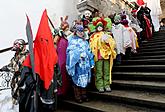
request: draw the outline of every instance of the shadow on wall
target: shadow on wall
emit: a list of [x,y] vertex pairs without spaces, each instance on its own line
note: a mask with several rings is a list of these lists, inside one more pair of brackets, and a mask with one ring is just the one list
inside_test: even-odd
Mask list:
[[160,0],[160,2],[162,10],[162,16],[161,14],[160,18],[165,18],[165,0]]

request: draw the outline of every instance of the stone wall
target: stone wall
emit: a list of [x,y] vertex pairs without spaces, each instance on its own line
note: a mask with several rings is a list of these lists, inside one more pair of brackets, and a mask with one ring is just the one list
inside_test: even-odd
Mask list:
[[108,16],[108,15],[121,12],[123,10],[130,10],[129,6],[125,4],[126,3],[122,0],[110,0],[112,1],[108,0],[80,0],[78,5],[77,6],[77,10],[78,8],[79,12],[83,13],[82,12],[87,9],[91,11],[95,11],[91,8],[99,10],[101,12],[106,16]]
[[161,18],[165,18],[165,0],[161,0],[161,2],[162,14],[160,17]]

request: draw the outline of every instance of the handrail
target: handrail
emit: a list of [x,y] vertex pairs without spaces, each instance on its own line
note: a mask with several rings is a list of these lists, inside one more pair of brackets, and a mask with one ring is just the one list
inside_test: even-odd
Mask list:
[[126,0],[121,0],[124,1],[126,5],[127,5],[131,8],[133,8],[133,6]]
[[0,71],[0,91],[4,90],[11,89],[10,84],[11,86],[11,82],[13,75],[13,73],[12,72],[4,71]]
[[[8,48],[1,49],[0,52],[1,53],[6,52],[12,49],[12,47],[8,47]],[[25,43],[26,46],[28,43]]]

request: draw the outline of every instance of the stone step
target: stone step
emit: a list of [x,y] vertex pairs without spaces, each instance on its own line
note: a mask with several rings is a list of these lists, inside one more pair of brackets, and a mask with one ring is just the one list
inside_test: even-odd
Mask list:
[[143,107],[148,107],[152,109],[152,111],[150,112],[156,112],[158,111],[154,111],[153,108],[157,108],[160,109],[165,110],[165,94],[161,93],[148,92],[144,91],[127,90],[112,90],[112,92],[98,93],[100,92],[90,92],[89,94],[93,97],[100,98],[100,100],[105,100],[103,99],[110,100],[117,102],[121,102],[125,104],[137,105]]
[[130,60],[135,60],[148,59],[161,59],[165,58],[165,55],[157,55],[151,56],[153,55],[149,56],[134,56],[130,57]]
[[127,89],[131,90],[129,89],[136,90],[144,90],[144,91],[148,90],[152,91],[156,91],[159,92],[157,91],[165,92],[165,82],[157,81],[139,81],[135,80],[137,81],[133,80],[113,80],[113,84],[112,82],[113,87],[118,88]]
[[165,32],[163,31],[155,33],[154,32],[153,37],[165,36]]
[[159,34],[154,36],[153,36],[151,40],[154,39],[152,40],[157,39],[161,39],[159,38],[164,39],[165,35],[165,34]]
[[157,47],[153,48],[139,48],[138,51],[141,52],[146,52],[159,51],[165,51],[165,46],[161,47]]
[[113,66],[113,67],[112,71],[117,72],[117,71],[124,72],[165,72],[165,65],[119,65],[117,66]]
[[147,42],[149,43],[153,43],[156,42],[154,43],[159,42],[165,41],[165,36],[161,37],[157,37],[152,39]]
[[150,80],[151,81],[165,81],[165,73],[159,73],[155,72],[157,73],[150,72],[144,73],[146,72],[112,72],[112,76],[113,80],[117,80],[115,79],[120,80],[141,80],[146,81]]
[[146,41],[142,41],[142,45],[145,44],[143,45],[147,44],[160,43],[165,42],[165,37],[162,37],[158,38],[154,38],[150,40]]
[[165,45],[165,41],[161,41],[157,42],[144,42],[143,41],[142,46],[147,46],[160,45]]
[[54,112],[78,112],[76,111],[75,110],[66,108],[66,110],[63,106],[63,108],[58,109]]
[[160,38],[164,39],[165,35],[165,34],[159,34],[161,35],[153,36],[151,40],[154,39],[152,40],[156,39],[159,39]]
[[135,55],[138,56],[147,56],[160,55],[165,55],[165,50],[163,51],[149,51],[139,52]]
[[144,64],[149,65],[154,65],[152,64],[157,65],[165,65],[165,58],[160,58],[162,59],[157,58],[159,59],[146,59],[132,60],[122,60],[121,64],[124,65],[138,65],[136,64],[141,65],[139,64],[146,65]]
[[101,100],[96,97],[92,97],[90,101],[91,102],[84,102],[80,104],[75,102],[72,100],[64,100],[63,99],[62,104],[65,105],[65,109],[67,105],[67,108],[70,108],[76,112],[76,111],[79,112],[144,112],[148,111],[149,112],[153,111],[158,112],[163,112],[160,110],[152,109],[144,107],[135,106],[127,104],[123,104],[123,103],[116,102],[109,100],[103,99]]
[[165,35],[156,35],[158,36],[153,36],[152,39],[148,40],[150,41],[151,40],[155,40],[164,39]]
[[145,46],[143,45],[139,48],[141,49],[145,48],[143,49],[149,49],[158,48],[165,47],[165,45],[163,43],[162,45],[160,44],[161,45],[157,44],[156,45],[152,46],[154,45],[149,45]]

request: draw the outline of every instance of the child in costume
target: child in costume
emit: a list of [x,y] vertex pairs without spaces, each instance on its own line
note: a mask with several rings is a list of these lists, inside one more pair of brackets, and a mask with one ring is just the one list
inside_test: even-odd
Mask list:
[[129,37],[130,39],[130,43],[129,48],[130,46],[131,50],[130,52],[135,53],[137,53],[137,48],[139,47],[138,44],[137,40],[137,36],[135,32],[128,24],[128,19],[127,21],[126,19],[122,21],[122,23],[127,30],[126,34],[125,32],[124,35],[125,33],[124,37]]
[[116,57],[116,53],[114,49],[115,47],[115,42],[113,38],[108,34],[104,31],[104,28],[106,28],[107,23],[108,22],[103,19],[105,18],[99,18],[93,22],[93,24],[95,27],[96,31],[95,33],[91,35],[90,40],[90,46],[93,53],[95,57],[95,67],[96,71],[95,82],[96,88],[97,88],[99,92],[104,92],[104,89],[109,92],[111,91],[110,84],[112,83],[111,76],[111,72],[113,63],[113,59]]
[[83,18],[81,20],[83,24],[83,26],[85,30],[88,29],[88,25],[91,21],[92,17],[90,16],[92,15],[90,11],[88,10],[87,9],[84,13]]
[[[119,15],[115,15],[114,19],[114,23],[112,27],[112,31],[114,38],[116,42],[117,57],[116,58],[116,64],[119,65],[121,64],[121,61],[123,57],[129,57],[126,55],[131,55],[129,54],[131,49],[131,44],[132,42],[130,36],[131,36],[129,30],[128,31],[126,27],[123,27],[125,26],[121,24],[121,16]],[[136,47],[135,50],[136,52]],[[124,56],[125,55],[127,56]]]
[[86,92],[86,88],[89,82],[90,82],[91,76],[91,68],[95,66],[94,65],[93,55],[91,51],[88,43],[85,39],[84,34],[84,29],[82,25],[76,25],[75,28],[76,28],[74,34],[75,35],[70,36],[68,39],[67,55],[66,66],[68,73],[72,80],[73,84],[75,98],[76,102],[81,103],[82,103],[84,99],[84,101],[88,101],[87,95]]
[[114,18],[114,23],[112,27],[112,31],[116,44],[116,54],[117,52],[116,60],[116,64],[119,65],[121,64],[121,61],[122,55],[125,55],[125,50],[127,41],[124,41],[125,39],[123,34],[125,34],[122,32],[126,31],[126,30],[122,24],[121,23],[121,16],[119,15],[115,15]]
[[92,13],[88,10],[87,9],[84,13],[84,14],[81,20],[83,25],[86,37],[87,40],[89,40],[89,36],[88,36],[90,33],[89,29],[89,25],[92,19],[92,15],[91,17]]

